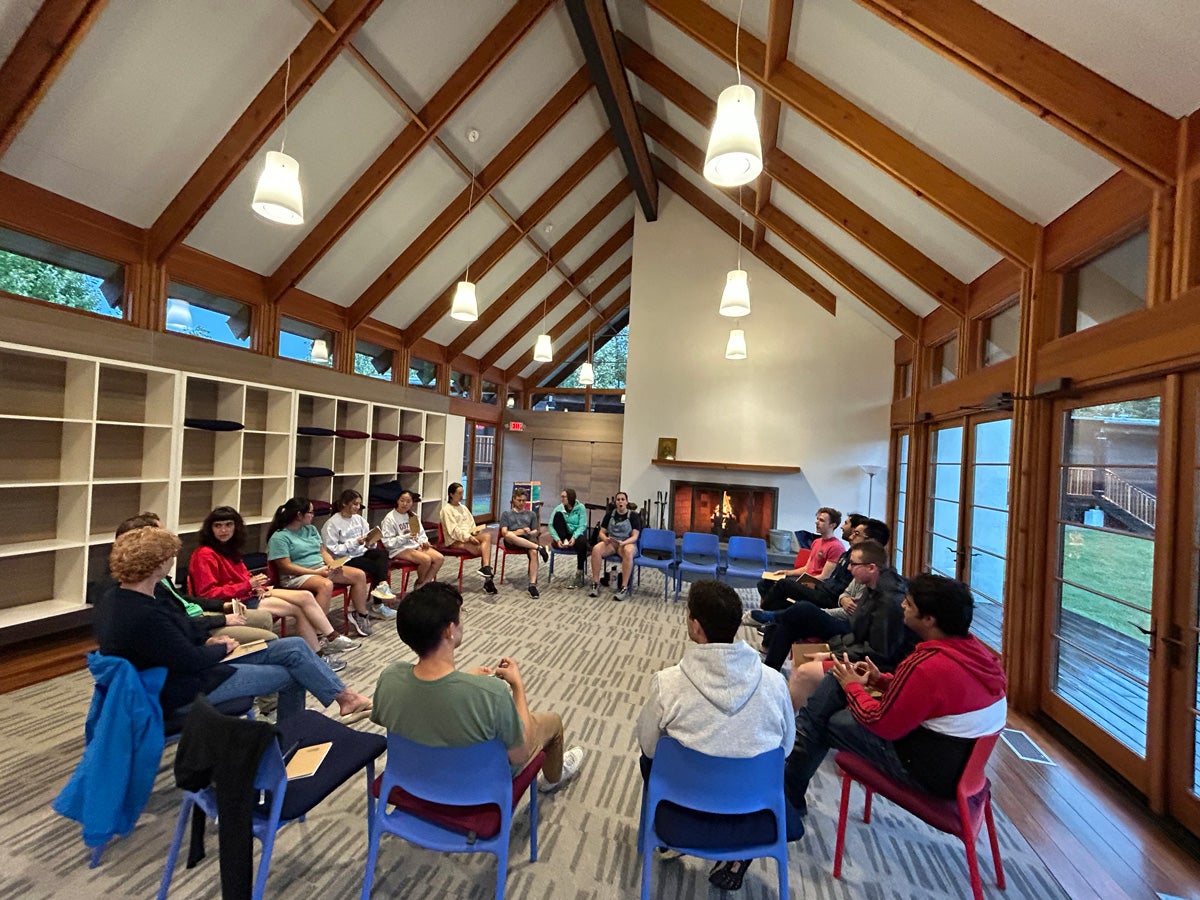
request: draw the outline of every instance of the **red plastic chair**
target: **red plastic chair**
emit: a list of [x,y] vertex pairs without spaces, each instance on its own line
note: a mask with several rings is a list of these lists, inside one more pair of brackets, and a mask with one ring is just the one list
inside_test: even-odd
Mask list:
[[[442,526],[438,522],[437,529],[437,544],[435,548],[446,557],[457,558],[459,562],[458,567],[458,590],[462,591],[464,568],[465,561],[469,559],[479,559],[480,555],[462,548],[448,545],[445,541]],[[487,565],[482,559],[481,564]]]
[[[349,635],[351,631],[349,615],[350,607],[350,589],[348,585],[342,585],[334,583],[331,598],[341,597],[343,601],[343,629],[345,634]],[[267,573],[269,577],[269,583],[276,586],[280,585],[278,570],[273,561],[268,560]],[[282,636],[287,636],[285,631]]]
[[527,559],[528,548],[511,548],[505,543],[504,539],[497,536],[496,545],[493,562],[494,570],[498,565],[499,577],[499,581],[504,584],[506,561],[508,556],[515,555],[522,557],[522,559]]
[[998,733],[977,739],[959,782],[955,799],[938,798],[921,790],[894,781],[864,759],[849,751],[837,752],[835,760],[843,779],[833,872],[834,878],[840,878],[851,783],[857,780],[866,791],[863,821],[869,824],[873,794],[878,793],[940,831],[955,835],[964,843],[974,900],[982,900],[983,895],[975,844],[985,822],[989,836],[998,889],[1005,890],[1005,881],[992,812],[989,780],[985,774],[986,763],[999,737]]
[[400,600],[403,600],[407,592],[410,575],[416,572],[418,568],[415,563],[396,557],[389,560],[389,572],[398,571],[402,572],[401,590],[398,596]]

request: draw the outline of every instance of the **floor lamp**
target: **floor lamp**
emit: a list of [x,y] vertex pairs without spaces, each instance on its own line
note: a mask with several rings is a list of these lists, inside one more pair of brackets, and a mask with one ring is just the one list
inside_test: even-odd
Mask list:
[[860,464],[860,468],[869,478],[868,515],[869,518],[871,515],[873,488],[873,478],[883,469],[882,465]]

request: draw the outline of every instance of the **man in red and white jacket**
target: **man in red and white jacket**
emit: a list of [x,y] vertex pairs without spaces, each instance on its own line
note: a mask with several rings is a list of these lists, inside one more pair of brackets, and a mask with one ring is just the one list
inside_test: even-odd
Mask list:
[[[973,598],[964,584],[947,578],[926,574],[913,577],[903,604],[904,622],[919,638],[915,650],[899,664],[894,674],[882,674],[869,659],[858,663],[837,662],[804,708],[798,714],[796,743],[785,768],[785,789],[789,802],[802,814],[806,812],[805,791],[829,748],[847,749],[865,758],[891,777],[942,797],[952,797],[976,739],[1000,731],[1006,722],[1005,675],[994,655],[977,639],[968,633],[973,613]],[[883,692],[877,699],[867,688]]]

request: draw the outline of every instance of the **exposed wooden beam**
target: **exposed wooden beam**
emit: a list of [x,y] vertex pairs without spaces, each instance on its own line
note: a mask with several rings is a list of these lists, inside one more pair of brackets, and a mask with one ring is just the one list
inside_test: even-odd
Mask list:
[[[656,166],[660,181],[732,238],[736,239],[738,232],[738,223],[736,217],[726,212],[719,203],[656,157]],[[831,314],[836,314],[836,298],[834,294],[814,280],[810,275],[772,246],[764,243],[750,253]]]
[[[626,290],[605,307],[597,316],[597,322],[578,336],[566,347],[560,349],[559,355],[574,355],[590,338],[596,327],[603,327],[630,305],[631,290]],[[536,369],[525,381],[528,387],[535,387],[562,364],[551,361]],[[528,364],[528,360],[522,359],[507,370],[506,375],[515,378]]]
[[282,120],[285,79],[288,85],[287,107],[293,108],[333,62],[346,44],[383,0],[334,0],[325,12],[326,18],[335,24],[337,30],[330,32],[318,21],[290,54],[291,72],[287,75],[287,61],[281,66],[159,216],[149,230],[147,248],[150,259],[161,258],[182,242],[243,168],[260,149]]
[[971,0],[854,0],[861,5],[1026,108],[1045,121],[1132,174],[1156,187],[1175,183],[1175,143],[1179,121]]
[[277,298],[299,282],[416,155],[433,141],[442,127],[515,47],[554,0],[518,0],[419,112],[416,119],[402,130],[313,228],[268,279],[268,293]]
[[[994,198],[798,66],[785,58],[769,80],[761,77],[765,55],[764,43],[743,30],[739,41],[743,74],[881,169],[997,251],[1027,267],[1033,264],[1038,227]],[[647,5],[728,64],[733,64],[736,24],[700,0],[646,0]]]
[[[966,307],[967,286],[955,276],[781,150],[777,148],[764,154],[764,169],[775,181],[836,224],[936,300],[961,315]],[[654,58],[646,51],[622,35],[620,39],[623,56],[636,76],[698,122],[709,122],[715,114],[715,103],[683,78]],[[767,201],[756,195],[756,216],[760,215]]]
[[650,161],[650,155],[635,112],[632,95],[624,67],[617,50],[612,24],[605,0],[566,0],[566,6],[588,66],[604,107],[612,133],[625,163],[627,172],[647,221],[652,222],[657,219],[657,184]]
[[473,199],[483,202],[503,179],[531,152],[533,148],[575,105],[591,87],[587,71],[582,67],[555,94],[550,100],[494,158],[466,188],[396,258],[351,305],[348,319],[353,326],[365,320],[386,298],[441,242],[466,216]]
[[107,0],[44,0],[34,17],[0,68],[0,157],[5,153],[80,42],[106,5]]
[[[762,76],[769,80],[775,69],[786,58],[792,25],[793,11],[793,0],[770,0],[767,17],[767,32]],[[765,93],[762,97],[761,128],[760,138],[764,157],[777,146],[781,106],[779,99]],[[755,215],[759,214],[763,206],[770,202],[773,185],[771,175],[764,169],[757,180]],[[751,247],[756,248],[765,238],[765,226],[756,221],[751,238]]]
[[[488,366],[496,363],[539,323],[543,314],[543,306],[548,314],[576,289],[570,283],[563,283],[549,293],[542,304],[536,305],[527,315],[490,349],[480,357],[481,364]],[[610,259],[632,237],[633,225],[632,220],[618,230],[575,271],[576,280],[582,280]]]
[[[614,149],[611,137],[606,134],[600,137],[563,175],[534,202],[526,212],[470,264],[479,280],[523,239],[527,239],[536,225],[584,179]],[[422,336],[449,312],[455,287],[453,283],[445,288],[438,297],[426,305],[405,331],[412,339]],[[469,335],[477,336],[508,307],[492,310],[496,303],[504,302],[507,292],[484,308],[478,320],[466,328],[453,345],[456,349],[455,355],[462,352],[468,344],[460,343]],[[534,248],[542,259],[530,266],[528,272],[538,271],[530,285],[545,274],[544,252],[535,243]],[[622,183],[618,197],[605,197],[608,213],[629,194],[628,186]],[[585,233],[571,229],[563,238],[578,241]],[[555,266],[565,251],[557,253],[551,248],[551,264]]]

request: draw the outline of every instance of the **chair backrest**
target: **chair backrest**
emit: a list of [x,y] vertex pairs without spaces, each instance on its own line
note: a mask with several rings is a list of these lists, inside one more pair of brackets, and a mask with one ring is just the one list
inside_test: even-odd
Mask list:
[[760,562],[766,565],[768,561],[766,540],[759,538],[740,536],[732,536],[729,540],[727,554],[728,560],[746,560]]
[[766,810],[774,812],[779,828],[786,830],[783,786],[784,752],[780,746],[757,756],[748,758],[713,757],[687,748],[672,738],[663,736],[658,741],[648,784],[651,807],[659,800],[668,800],[690,809],[720,814],[737,815]]
[[972,797],[979,793],[987,783],[985,771],[986,764],[1000,736],[999,732],[976,739],[974,747],[968,759],[958,783],[957,792],[958,796],[964,799]]
[[666,529],[646,528],[640,532],[639,543],[642,551],[652,550],[670,552],[673,556],[677,547],[674,532]]
[[[431,802],[459,806],[482,804],[497,804],[503,810],[512,808],[512,776],[505,747],[499,739],[462,747],[432,747],[417,743],[389,731],[387,738],[388,751],[383,783],[386,787],[392,780],[410,794]],[[381,791],[381,798],[388,795]]]
[[682,537],[681,551],[682,555],[701,555],[719,558],[720,551],[718,535],[709,533],[686,532]]

